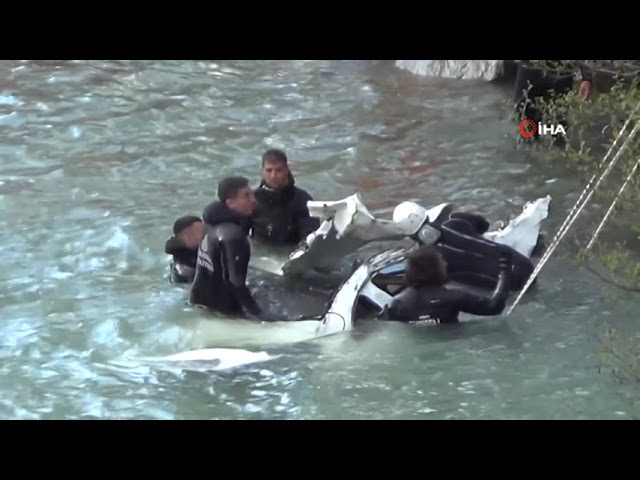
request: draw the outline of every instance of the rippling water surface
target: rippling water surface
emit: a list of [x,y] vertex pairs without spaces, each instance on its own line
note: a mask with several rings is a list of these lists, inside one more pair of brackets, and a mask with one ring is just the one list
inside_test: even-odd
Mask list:
[[[507,319],[485,319],[452,329],[424,328],[403,325],[365,324],[355,332],[311,344],[289,345],[305,332],[224,323],[186,306],[187,290],[167,283],[167,259],[162,249],[176,216],[199,213],[214,196],[218,179],[237,172],[259,182],[259,154],[270,145],[287,149],[298,183],[319,199],[338,199],[360,190],[372,211],[386,216],[397,202],[412,198],[431,205],[448,199],[497,219],[516,214],[525,201],[550,193],[553,198],[549,228],[562,220],[564,209],[573,203],[581,185],[565,173],[551,172],[514,149],[514,126],[505,120],[501,103],[511,92],[487,83],[418,78],[381,61],[73,61],[4,61],[0,63],[0,255],[0,299],[1,337],[0,418],[299,418],[626,418],[632,414],[631,387],[615,383],[607,373],[599,373],[599,334],[605,320],[631,321],[639,312],[631,302],[607,303],[601,284],[559,259],[552,259],[542,274],[542,286]],[[280,359],[222,375],[161,369],[134,359],[207,346],[259,345],[268,339]],[[311,292],[285,306],[323,304]]]

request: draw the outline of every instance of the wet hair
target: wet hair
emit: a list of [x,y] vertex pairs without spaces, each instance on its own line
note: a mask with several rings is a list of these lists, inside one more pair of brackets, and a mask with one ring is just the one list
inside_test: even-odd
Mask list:
[[202,222],[201,218],[196,216],[192,216],[182,216],[176,220],[173,226],[173,232],[174,236],[178,236],[181,233],[187,228],[197,222]]
[[226,200],[235,198],[240,190],[249,186],[249,181],[247,178],[239,176],[232,176],[225,178],[219,182],[218,187],[217,194],[220,201],[224,203]]
[[284,151],[277,149],[268,149],[262,156],[262,164],[263,168],[266,163],[281,163],[287,166],[288,164],[288,160],[286,155]]
[[428,286],[441,286],[445,284],[447,280],[445,269],[443,267],[443,260],[440,252],[434,246],[422,246],[409,254],[407,258],[405,276],[407,283],[410,287],[418,288]]

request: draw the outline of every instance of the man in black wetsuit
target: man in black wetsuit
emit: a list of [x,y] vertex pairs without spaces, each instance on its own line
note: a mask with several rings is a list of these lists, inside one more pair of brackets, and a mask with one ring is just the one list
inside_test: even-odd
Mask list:
[[460,289],[448,289],[444,286],[447,280],[447,265],[439,251],[433,246],[422,246],[407,256],[405,275],[408,287],[394,298],[389,306],[380,314],[379,319],[409,322],[432,321],[439,323],[457,323],[460,312],[484,316],[499,315],[504,310],[510,290],[511,262],[509,249],[497,248],[500,271],[498,283],[492,295],[486,298]]
[[[496,262],[495,256],[482,253],[478,249],[478,245],[499,245],[486,239],[482,235],[488,231],[490,224],[483,216],[466,212],[452,212],[444,221],[438,222],[441,236],[436,246],[445,259],[450,279],[485,287],[492,288],[499,282],[501,271],[501,265]],[[509,252],[511,270],[510,289],[521,290],[535,268],[531,260],[513,248],[502,245],[502,249]]]
[[246,284],[250,254],[250,244],[248,236],[250,223],[249,218],[255,206],[255,198],[247,179],[243,177],[227,177],[218,184],[218,201],[214,201],[205,208],[203,218],[205,225],[205,235],[198,251],[195,276],[191,291],[190,302],[219,312],[226,315],[240,316],[244,313],[263,321],[275,321],[282,320],[261,309],[256,302]]
[[198,249],[204,235],[204,224],[200,218],[196,216],[184,216],[177,219],[173,226],[173,236],[169,238],[165,244],[165,253],[173,256],[171,264],[170,281],[177,283],[188,283],[192,281],[195,273]]
[[[494,288],[499,279],[499,267],[491,249],[500,244],[488,240],[483,237],[490,227],[489,223],[483,216],[463,211],[454,211],[454,204],[445,205],[435,220],[429,221],[426,209],[413,202],[404,202],[394,209],[394,219],[406,232],[413,232],[409,236],[423,245],[433,245],[440,250],[446,262],[450,279],[482,287]],[[502,247],[511,251],[512,267],[511,289],[518,290],[522,288],[534,270],[534,266],[530,259],[508,246]]]
[[310,216],[306,203],[312,199],[308,192],[296,186],[294,178],[289,168],[286,154],[282,150],[272,149],[266,151],[262,157],[262,182],[254,192],[257,203],[256,207],[251,218],[251,236],[260,242],[272,246],[294,246],[304,243],[308,235],[319,228],[320,220]]

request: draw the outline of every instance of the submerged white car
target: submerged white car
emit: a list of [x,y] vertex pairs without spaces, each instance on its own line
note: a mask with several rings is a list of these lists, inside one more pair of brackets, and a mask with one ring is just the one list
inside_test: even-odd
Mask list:
[[[312,324],[308,337],[298,341],[311,340],[341,333],[352,329],[360,308],[375,315],[384,309],[397,294],[405,288],[404,273],[404,259],[415,246],[435,244],[438,240],[439,231],[429,225],[451,212],[450,204],[443,204],[431,209],[426,209],[412,202],[404,202],[396,207],[392,220],[376,219],[364,205],[358,193],[342,200],[331,202],[309,201],[309,209],[312,215],[322,218],[323,222],[319,229],[308,237],[306,246],[294,251],[286,262],[274,269],[271,262],[266,270],[282,275],[304,275],[312,270],[321,271],[332,270],[341,259],[365,245],[377,241],[400,240],[410,238],[415,241],[412,247],[402,246],[386,249],[355,264],[346,279],[334,291],[326,311],[321,315],[299,319]],[[551,197],[547,196],[526,204],[521,214],[512,220],[503,228],[482,234],[484,239],[509,246],[527,259],[531,258],[539,240],[541,224],[547,217]],[[152,360],[180,365],[184,368],[191,369],[198,365],[207,370],[222,370],[252,363],[266,361],[272,358],[265,352],[252,352],[239,349],[210,348],[181,353]],[[471,286],[459,283],[453,287],[473,289]]]
[[[392,220],[379,219],[374,217],[365,206],[359,193],[341,200],[328,202],[313,201],[308,204],[311,214],[324,220],[319,229],[307,237],[307,245],[293,252],[288,260],[274,272],[283,275],[305,275],[312,271],[330,271],[345,257],[367,244],[378,241],[410,239],[414,242],[412,247],[396,249],[373,256],[368,260],[369,277],[362,286],[357,297],[352,298],[355,304],[360,297],[368,307],[381,310],[404,288],[404,259],[410,248],[421,245],[432,245],[438,242],[441,232],[429,224],[439,224],[451,214],[453,206],[445,203],[428,210],[413,202],[403,202],[395,208]],[[526,204],[520,214],[501,229],[482,233],[482,239],[511,247],[522,266],[514,264],[515,271],[521,266],[520,279],[514,283],[519,290],[534,269],[532,255],[539,245],[541,224],[547,218],[551,196],[546,196]],[[486,258],[483,262],[475,261],[482,256],[480,252],[465,252],[468,270],[486,268]],[[457,278],[452,271],[455,287],[472,289],[483,286]],[[475,272],[481,278],[485,272],[479,270]]]

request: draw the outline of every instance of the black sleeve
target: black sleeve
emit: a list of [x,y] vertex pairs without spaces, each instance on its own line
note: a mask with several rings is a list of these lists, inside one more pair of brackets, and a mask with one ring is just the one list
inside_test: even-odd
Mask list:
[[197,258],[197,250],[190,249],[184,246],[181,241],[174,237],[172,237],[165,243],[165,253],[172,255],[174,261],[181,264],[194,269],[196,268]]
[[470,223],[479,234],[483,234],[489,230],[490,224],[483,216],[471,213],[465,212],[455,212],[450,215],[450,218],[455,219],[461,219],[466,221]]
[[233,293],[238,301],[249,314],[254,315],[259,315],[261,310],[248,288],[246,284],[246,280],[250,255],[250,247],[247,238],[239,234],[230,236],[224,239],[222,243],[223,249],[222,253],[223,257],[223,263],[229,283],[232,288]]
[[[490,297],[484,297],[460,290],[460,296],[455,299],[456,307],[459,311],[472,314],[485,316],[498,314],[502,312],[505,306],[510,290],[512,266],[510,262],[500,272],[497,286],[493,293]],[[465,235],[450,229],[443,225],[441,229],[442,233],[440,241],[445,244],[458,249],[492,257],[498,262],[501,256],[505,254],[506,247],[491,241],[480,238]]]
[[184,248],[182,244],[179,239],[173,236],[166,241],[165,246],[165,253],[171,255],[172,255],[177,251],[183,248]]
[[507,269],[503,269],[500,273],[498,283],[492,295],[488,297],[484,297],[460,290],[460,296],[457,300],[457,307],[459,311],[480,316],[488,316],[499,315],[505,308],[510,290],[510,286],[511,266]]
[[306,203],[313,200],[309,193],[299,188],[296,202],[296,211],[295,216],[297,229],[300,236],[300,241],[303,241],[311,233],[318,229],[321,223],[319,219],[311,216]]
[[388,321],[394,321],[407,322],[411,321],[411,317],[407,313],[407,312],[402,303],[394,299],[393,299],[389,305],[384,307],[384,309],[375,317],[379,320]]

